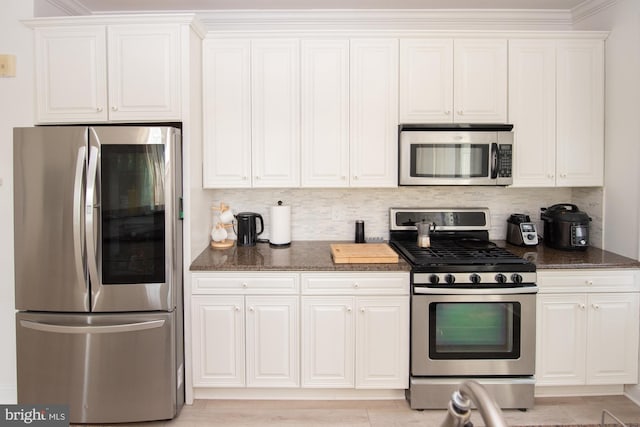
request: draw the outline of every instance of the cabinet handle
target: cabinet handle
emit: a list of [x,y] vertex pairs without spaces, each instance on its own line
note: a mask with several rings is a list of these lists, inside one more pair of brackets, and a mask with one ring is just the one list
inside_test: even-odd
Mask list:
[[117,111],[118,109],[118,107],[117,106],[113,106],[111,107],[112,111]]
[[246,180],[245,181],[249,178],[247,176],[243,176],[242,179],[242,180]]
[[585,281],[588,286],[592,286],[593,285],[593,281],[591,280],[587,280]]
[[346,179],[346,176],[342,176],[339,178],[343,181],[347,180]]
[[463,110],[458,110],[458,115],[463,115],[464,111],[463,113]]
[[567,177],[567,174],[565,173],[561,173],[560,176],[560,178],[564,178],[563,179]]
[[103,110],[103,108],[101,107],[97,107],[96,110],[98,112],[102,112]]
[[350,313],[351,311],[352,313],[352,307],[348,306],[346,307],[346,311]]
[[363,306],[361,309],[360,307],[360,312],[363,313],[365,313],[365,309]]
[[585,304],[578,304],[578,307],[582,310],[584,310],[586,308]]
[[450,110],[446,110],[445,112],[444,110],[444,114],[448,116],[449,114],[450,116],[451,112]]
[[358,180],[358,176],[356,175],[354,175],[353,178],[354,180]]
[[250,306],[249,309],[250,312],[254,312],[255,310],[253,306]]
[[235,311],[239,312],[240,311],[240,307],[236,305],[237,306],[234,306]]
[[599,304],[592,304],[593,309],[598,310],[600,308]]
[[550,173],[547,175],[549,179],[553,179],[554,178],[554,174]]
[[249,285],[245,282],[243,282],[242,285],[243,288],[247,288],[248,286]]
[[256,176],[255,178],[256,180],[260,180],[261,179],[260,176]]
[[355,282],[354,284],[354,288],[359,288],[359,286],[360,286],[358,282]]

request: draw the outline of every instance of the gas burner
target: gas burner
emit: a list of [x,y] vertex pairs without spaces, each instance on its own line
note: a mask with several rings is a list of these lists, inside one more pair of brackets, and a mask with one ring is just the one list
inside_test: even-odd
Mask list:
[[[488,209],[464,209],[464,214],[460,214],[461,209],[453,210],[409,209],[390,209],[391,218],[390,243],[395,249],[412,267],[412,284],[417,285],[435,286],[452,285],[461,286],[470,285],[488,286],[519,285],[524,282],[535,283],[536,265],[491,242],[488,235],[489,225],[489,216]],[[431,238],[431,246],[426,249],[417,245],[417,231],[415,226],[407,226],[407,217],[424,219],[435,222],[435,218],[448,218],[446,225],[439,226],[436,221],[436,229]]]

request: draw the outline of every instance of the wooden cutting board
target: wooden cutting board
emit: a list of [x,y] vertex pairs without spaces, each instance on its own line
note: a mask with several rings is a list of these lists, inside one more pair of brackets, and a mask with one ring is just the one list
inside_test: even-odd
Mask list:
[[334,263],[340,264],[349,263],[398,263],[398,255],[387,243],[365,243],[363,244],[330,244],[331,252]]

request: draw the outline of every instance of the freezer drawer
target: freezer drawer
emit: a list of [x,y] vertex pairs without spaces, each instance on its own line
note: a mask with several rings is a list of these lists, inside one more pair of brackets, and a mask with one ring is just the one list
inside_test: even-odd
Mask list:
[[174,417],[184,402],[183,369],[176,360],[182,361],[182,344],[176,342],[176,312],[101,314],[97,315],[32,313],[21,312],[16,314],[18,404],[69,404],[70,423],[111,423],[169,419]]

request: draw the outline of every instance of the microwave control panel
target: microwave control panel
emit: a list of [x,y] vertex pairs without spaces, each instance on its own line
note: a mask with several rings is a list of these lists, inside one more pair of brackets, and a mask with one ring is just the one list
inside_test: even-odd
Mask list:
[[498,169],[498,177],[512,177],[512,144],[499,144]]

